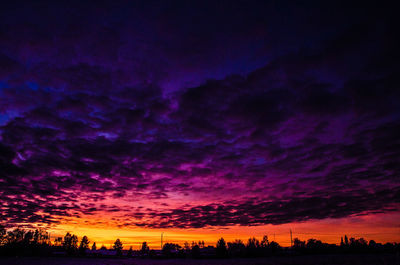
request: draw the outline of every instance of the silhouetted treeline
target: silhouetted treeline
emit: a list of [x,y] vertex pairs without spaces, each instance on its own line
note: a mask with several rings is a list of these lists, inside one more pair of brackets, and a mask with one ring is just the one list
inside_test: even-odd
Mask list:
[[77,256],[138,257],[161,258],[224,258],[265,257],[275,255],[329,254],[364,253],[392,253],[399,252],[400,248],[400,243],[387,243],[385,244],[377,243],[373,240],[367,241],[362,238],[349,238],[345,235],[341,240],[340,244],[332,244],[324,243],[316,239],[309,239],[305,241],[295,238],[292,247],[281,247],[277,242],[269,241],[267,236],[264,236],[261,241],[253,237],[244,242],[240,240],[235,240],[231,242],[226,242],[222,237],[217,241],[215,246],[206,246],[204,241],[194,242],[185,242],[183,246],[173,243],[164,243],[162,250],[153,250],[149,248],[147,242],[143,242],[140,250],[133,250],[131,246],[129,250],[123,250],[123,244],[120,239],[116,239],[111,249],[107,249],[104,245],[98,249],[95,242],[91,242],[87,236],[83,236],[79,241],[76,235],[68,233],[63,237],[58,237],[51,241],[49,233],[42,229],[30,230],[25,230],[17,228],[12,230],[7,230],[0,226],[0,255],[23,256],[53,256],[57,255],[66,256]]
[[50,239],[49,235],[46,231],[42,229],[30,230],[25,230],[17,228],[13,230],[6,231],[3,227],[0,227],[0,254],[3,255],[23,256],[40,255],[50,255],[52,251],[49,247],[50,245]]
[[297,238],[294,239],[292,249],[295,253],[304,254],[320,254],[343,253],[390,253],[399,252],[400,248],[400,243],[385,243],[387,244],[376,243],[373,239],[368,242],[363,238],[349,238],[345,235],[344,240],[342,236],[340,245],[324,243],[319,240],[315,239],[310,239],[303,241]]

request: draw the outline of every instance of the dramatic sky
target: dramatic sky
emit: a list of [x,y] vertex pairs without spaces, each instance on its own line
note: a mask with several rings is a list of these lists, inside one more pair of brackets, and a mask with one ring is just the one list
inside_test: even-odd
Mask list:
[[36,1],[14,3],[2,4],[0,15],[0,222],[8,227],[44,225],[59,236],[70,230],[106,243],[118,236],[131,243],[148,240],[155,245],[162,230],[170,241],[201,239],[211,242],[223,234],[228,238],[268,235],[285,246],[290,228],[301,238],[317,237],[330,242],[338,242],[342,233],[385,241],[400,241],[399,221],[400,197],[400,129],[399,48],[396,42],[395,9],[383,3],[372,5],[320,1],[288,3],[281,1],[111,1],[107,4],[85,1]]

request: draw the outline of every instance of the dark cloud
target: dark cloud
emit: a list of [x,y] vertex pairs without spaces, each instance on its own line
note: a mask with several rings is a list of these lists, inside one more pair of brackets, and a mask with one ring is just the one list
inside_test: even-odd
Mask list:
[[352,13],[351,6],[294,4],[227,2],[216,3],[176,4],[155,1],[151,6],[141,3],[128,5],[120,2],[110,6],[100,5],[95,9],[84,3],[58,3],[45,5],[40,1],[19,9],[7,4],[0,17],[0,193],[2,219],[10,225],[31,222],[56,224],[67,218],[108,212],[127,225],[154,227],[190,227],[273,224],[391,211],[399,205],[398,167],[400,123],[398,71],[394,60],[399,51],[395,43],[392,11],[364,5]]
[[182,228],[199,228],[210,226],[242,225],[247,226],[266,224],[279,224],[293,222],[299,222],[311,219],[338,218],[360,213],[367,214],[371,212],[378,212],[397,211],[396,204],[399,204],[399,189],[396,190],[379,190],[373,193],[370,193],[363,190],[353,190],[351,194],[329,192],[332,194],[318,194],[308,197],[298,197],[286,198],[280,201],[263,201],[251,200],[240,202],[230,202],[175,209],[165,212],[157,212],[151,213],[147,216],[149,221],[140,223],[136,225],[154,228],[165,228],[169,227]]

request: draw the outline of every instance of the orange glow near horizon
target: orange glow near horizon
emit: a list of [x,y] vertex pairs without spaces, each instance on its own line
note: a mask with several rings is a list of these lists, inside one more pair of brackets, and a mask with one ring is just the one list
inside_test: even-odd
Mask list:
[[327,243],[337,244],[340,243],[340,238],[346,234],[349,238],[353,237],[357,238],[362,237],[369,241],[373,239],[377,242],[400,242],[400,226],[398,220],[400,220],[400,213],[375,214],[337,219],[314,220],[300,223],[291,223],[279,225],[245,226],[212,227],[192,229],[155,229],[134,227],[132,228],[120,228],[114,225],[107,224],[106,222],[100,225],[95,225],[85,218],[78,219],[73,222],[68,222],[53,227],[48,230],[51,234],[52,241],[57,237],[63,237],[67,231],[78,235],[79,241],[83,235],[88,236],[91,243],[96,242],[97,247],[106,246],[108,249],[118,237],[122,241],[125,249],[131,246],[136,250],[140,248],[143,241],[148,242],[149,246],[154,249],[160,249],[160,235],[164,231],[164,243],[168,242],[177,243],[183,246],[184,242],[188,242],[204,240],[206,245],[215,245],[218,239],[222,237],[228,242],[236,239],[240,239],[246,242],[249,237],[255,237],[261,241],[263,235],[268,235],[270,241],[276,241],[282,246],[290,246],[290,239],[289,230],[293,230],[293,238],[298,238],[304,240],[311,238],[315,238]]

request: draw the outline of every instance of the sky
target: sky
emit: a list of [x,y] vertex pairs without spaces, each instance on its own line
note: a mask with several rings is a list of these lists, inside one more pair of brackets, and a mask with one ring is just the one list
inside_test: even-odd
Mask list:
[[228,239],[268,236],[282,245],[290,245],[289,229],[300,239],[315,238],[336,244],[344,234],[385,242],[400,242],[400,128],[399,49],[395,39],[395,9],[387,3],[352,3],[336,1],[103,1],[13,1],[1,6],[0,19],[0,224],[9,227],[46,227],[56,237],[70,231],[101,244],[110,244],[119,236],[126,245],[137,246],[146,239],[154,249],[159,247],[160,233],[164,232],[166,241],[180,243],[199,239],[213,245],[221,235]]

